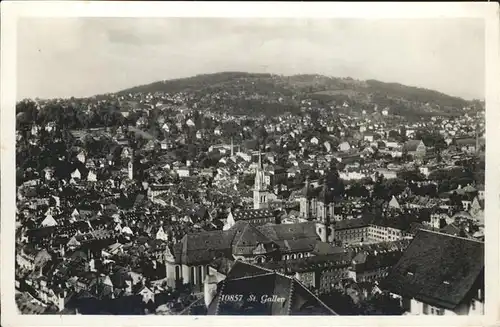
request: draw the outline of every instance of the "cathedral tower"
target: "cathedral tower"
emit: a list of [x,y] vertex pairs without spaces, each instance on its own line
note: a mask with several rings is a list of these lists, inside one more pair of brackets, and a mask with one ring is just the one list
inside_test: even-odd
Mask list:
[[132,180],[132,178],[133,180],[135,175],[134,172],[134,160],[135,160],[134,156],[134,152],[132,149],[131,153],[131,157],[130,160],[128,164],[128,178]]
[[316,231],[322,242],[334,243],[334,236],[335,232],[333,222],[332,224],[332,219],[334,216],[334,208],[333,193],[325,181],[323,188],[320,193],[318,197],[317,204],[317,214]]
[[253,194],[254,200],[254,209],[260,209],[267,208],[268,194],[265,181],[265,175],[262,163],[261,153],[259,148],[259,157],[258,166],[256,171]]
[[310,183],[309,176],[306,177],[305,185],[300,198],[300,213],[301,217],[307,219],[311,218],[312,195],[312,191]]

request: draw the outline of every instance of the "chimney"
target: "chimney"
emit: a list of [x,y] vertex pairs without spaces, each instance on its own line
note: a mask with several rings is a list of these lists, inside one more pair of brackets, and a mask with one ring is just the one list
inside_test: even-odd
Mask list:
[[217,284],[218,284],[216,276],[212,275],[207,275],[204,281],[204,301],[207,308],[210,305],[217,293]]

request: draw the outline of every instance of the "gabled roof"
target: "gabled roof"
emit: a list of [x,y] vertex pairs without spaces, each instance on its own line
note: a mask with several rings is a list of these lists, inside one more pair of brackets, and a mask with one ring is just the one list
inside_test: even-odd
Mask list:
[[362,218],[356,218],[352,219],[346,219],[338,221],[336,221],[334,226],[336,231],[337,230],[343,230],[347,229],[358,228],[367,227],[369,224]]
[[393,195],[388,205],[390,207],[400,209],[400,207],[399,203],[395,197],[394,195]]
[[[311,315],[336,315],[336,313],[320,300],[297,280],[269,270],[261,268],[257,266],[237,261],[229,273],[227,278],[218,284],[218,290],[216,295],[210,304],[207,311],[208,315]],[[227,294],[238,294],[242,295],[242,301],[231,302],[227,301],[222,301],[222,296]],[[271,298],[274,297],[282,301],[260,301],[264,297]],[[255,295],[256,301],[247,301],[251,295]]]
[[399,261],[390,271],[386,279],[382,281],[381,287],[393,293],[408,297],[412,297],[422,302],[432,305],[453,310],[463,301],[484,272],[484,243],[472,240],[430,231],[420,230]]
[[[246,224],[240,232],[236,235],[232,246],[233,254],[238,255],[251,255],[256,247],[261,244],[266,245],[272,245],[272,241],[259,231],[257,228],[250,224]],[[266,246],[266,250],[271,250],[273,249]]]
[[416,151],[418,146],[419,146],[422,141],[420,140],[410,140],[405,143],[404,148],[405,149],[408,151]]
[[193,264],[210,263],[214,258],[221,257],[231,258],[234,250],[238,254],[242,254],[254,249],[259,244],[267,244],[274,243],[285,251],[297,251],[300,249],[312,250],[319,239],[315,231],[315,224],[312,222],[293,224],[272,224],[255,227],[244,221],[237,221],[235,225],[230,229],[226,231],[217,230],[215,231],[206,231],[199,233],[188,234],[183,237],[181,241],[174,246],[173,254],[177,263]]

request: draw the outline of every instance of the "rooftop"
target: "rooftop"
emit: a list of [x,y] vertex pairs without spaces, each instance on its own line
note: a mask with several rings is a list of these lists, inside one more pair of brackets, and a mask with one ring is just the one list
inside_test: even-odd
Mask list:
[[386,279],[382,282],[381,287],[386,289],[393,293],[405,296],[413,297],[425,303],[453,310],[464,300],[484,272],[484,243],[473,240],[425,230],[420,230],[399,261],[392,269]]

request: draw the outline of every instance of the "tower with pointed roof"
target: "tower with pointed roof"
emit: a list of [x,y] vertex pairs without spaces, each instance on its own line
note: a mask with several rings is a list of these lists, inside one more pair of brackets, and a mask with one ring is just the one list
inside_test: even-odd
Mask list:
[[259,148],[259,154],[258,166],[256,171],[253,194],[254,205],[254,209],[262,209],[267,208],[268,193],[267,191],[265,179],[265,174],[262,163],[261,153]]
[[305,185],[300,198],[300,213],[301,217],[305,219],[309,219],[313,217],[315,215],[316,211],[316,200],[313,195],[313,189],[310,184],[310,180],[308,175],[306,178]]
[[132,149],[131,153],[131,157],[130,160],[128,164],[128,178],[132,180],[133,178],[134,180],[134,152]]
[[334,210],[333,191],[328,186],[326,180],[321,191],[318,196],[317,203],[317,216],[316,231],[322,242],[327,242],[331,243],[334,242],[334,227],[332,223],[332,218],[334,218]]

